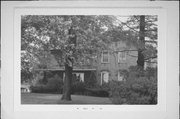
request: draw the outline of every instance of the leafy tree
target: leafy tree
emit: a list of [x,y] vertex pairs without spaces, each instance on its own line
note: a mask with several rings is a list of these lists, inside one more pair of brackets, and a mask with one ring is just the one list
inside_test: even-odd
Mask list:
[[60,66],[65,65],[65,76],[64,89],[62,99],[65,100],[71,100],[70,91],[71,93],[71,82],[73,65],[77,65],[81,63],[80,60],[88,58],[89,59],[94,60],[95,58],[106,45],[104,41],[100,38],[107,29],[108,28],[113,25],[111,17],[107,16],[42,16],[29,15],[25,16],[22,16],[21,28],[22,30],[22,42],[21,49],[26,51],[32,55],[32,57],[38,61],[38,65],[42,68],[46,68],[45,64],[47,64],[49,54],[54,54],[55,57],[59,65]]
[[27,82],[31,81],[29,80],[32,79],[32,71],[31,67],[33,67],[32,64],[31,58],[29,54],[25,53],[21,53],[22,57],[21,55],[21,80],[22,78],[21,83]]
[[[117,16],[107,16],[95,15],[87,16],[75,15],[65,16],[67,15],[62,16],[52,15],[54,16],[34,15],[26,15],[21,17],[21,50],[24,50],[30,57],[26,59],[32,64],[28,66],[31,69],[38,66],[40,68],[46,68],[51,58],[50,54],[54,55],[60,67],[65,66],[65,79],[62,100],[71,100],[71,82],[73,66],[77,66],[81,65],[83,61],[87,59],[89,60],[96,61],[97,57],[103,49],[109,48],[109,43],[113,41],[118,41],[122,40],[126,41],[130,45],[136,45],[139,49],[140,47],[139,37],[143,34],[136,31],[139,25],[139,22],[135,21],[135,17],[138,20],[139,16],[130,17],[130,20],[126,23],[120,23]],[[155,41],[156,33],[152,30],[148,32],[145,32],[143,37],[148,36],[154,36],[151,41]],[[154,52],[154,47],[150,44],[146,44],[144,49],[153,49]],[[145,30],[152,28],[152,26],[145,24]],[[151,54],[150,50],[145,50],[149,52],[145,54]],[[124,26],[128,26],[128,29],[124,29]],[[147,19],[152,18],[149,15]],[[130,28],[129,25],[133,27],[134,28]],[[132,22],[135,25],[131,25]],[[143,54],[145,51],[143,49]],[[21,65],[24,67],[26,65]],[[155,22],[151,20],[153,22],[151,24]],[[145,55],[145,59],[147,58]]]
[[[153,63],[157,63],[155,62],[151,62],[151,59],[157,58],[157,19],[158,19],[156,15],[137,15],[133,16],[130,16],[125,23],[119,20],[121,26],[129,32],[133,32],[133,39],[134,42],[133,43],[130,37],[129,40],[130,42],[135,44],[138,50],[138,56],[137,65],[143,68],[144,67],[144,63],[146,62]],[[132,36],[132,35],[130,36],[131,38]]]

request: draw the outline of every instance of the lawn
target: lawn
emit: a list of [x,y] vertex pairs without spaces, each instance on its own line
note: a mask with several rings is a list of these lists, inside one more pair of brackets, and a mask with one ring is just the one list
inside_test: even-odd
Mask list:
[[21,96],[21,104],[112,104],[111,100],[109,98],[88,96],[77,95],[73,95],[71,96],[72,100],[73,101],[64,101],[60,100],[62,95],[60,94],[49,94],[33,93],[22,93]]

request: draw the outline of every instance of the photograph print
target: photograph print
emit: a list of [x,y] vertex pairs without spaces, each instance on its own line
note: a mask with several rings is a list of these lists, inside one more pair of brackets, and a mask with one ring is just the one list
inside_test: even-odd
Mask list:
[[70,105],[77,104],[106,105],[157,105],[157,84],[158,80],[157,75],[158,58],[157,54],[158,40],[158,15],[97,15],[21,15],[21,104],[31,104],[35,105],[44,104],[44,105],[51,104],[57,105],[70,104]]

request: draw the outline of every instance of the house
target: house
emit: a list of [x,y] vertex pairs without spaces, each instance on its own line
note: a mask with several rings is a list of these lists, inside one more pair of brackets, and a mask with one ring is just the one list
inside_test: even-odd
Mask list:
[[[124,77],[124,72],[127,71],[130,66],[134,66],[137,65],[137,58],[138,54],[137,50],[134,46],[130,45],[132,46],[127,45],[125,41],[121,41],[117,42],[113,42],[110,44],[108,49],[102,51],[97,57],[97,62],[91,62],[91,65],[87,65],[86,62],[84,65],[78,66],[74,66],[73,69],[73,76],[78,77],[79,77],[80,81],[85,82],[85,83],[90,82],[95,79],[98,84],[102,85],[103,83],[107,83],[108,81],[113,80],[123,81]],[[65,75],[64,70],[64,66],[60,67],[55,59],[53,55],[51,55],[50,62],[47,64],[47,68],[45,69],[34,69],[38,72],[36,78],[41,77],[40,79],[47,78],[46,77],[47,72],[49,72],[53,73],[54,76],[55,74],[59,75],[63,80]]]
[[99,59],[98,64],[97,70],[99,82],[99,84],[103,84],[103,82],[108,82],[110,80],[115,80],[122,81],[124,77],[124,71],[128,70],[129,67],[137,65],[137,59],[138,53],[135,47],[131,46],[127,46],[127,44],[125,42],[121,41],[119,42],[114,42],[110,45],[110,49],[112,50],[106,50],[102,51],[102,53],[98,59]]

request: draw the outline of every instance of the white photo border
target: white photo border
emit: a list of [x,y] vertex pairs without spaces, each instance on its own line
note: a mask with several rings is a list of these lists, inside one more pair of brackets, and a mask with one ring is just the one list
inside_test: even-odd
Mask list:
[[[72,111],[81,110],[81,111],[85,109],[88,110],[94,110],[115,111],[127,111],[134,110],[134,111],[141,110],[139,111],[165,110],[166,108],[165,104],[166,104],[165,98],[166,100],[166,95],[164,91],[166,82],[165,81],[166,75],[162,75],[162,74],[166,74],[164,62],[165,57],[165,52],[162,51],[162,49],[166,49],[164,40],[162,40],[166,38],[162,35],[165,31],[165,24],[166,24],[163,19],[166,19],[164,10],[158,8],[156,9],[151,9],[141,8],[143,9],[137,8],[104,8],[95,8],[91,7],[93,8],[16,8],[15,11],[14,26],[15,24],[14,30],[15,34],[14,38],[16,42],[14,42],[14,62],[15,66],[14,67],[15,80],[14,85],[14,101],[15,99],[14,106],[16,111],[17,109],[24,110],[28,110],[30,111],[41,110],[45,111],[46,110],[58,111],[63,109],[67,111],[71,110]],[[158,101],[157,105],[103,105],[73,105],[75,104],[69,105],[53,105],[49,105],[44,104],[43,106],[41,105],[31,104],[33,105],[27,104],[29,105],[23,104],[23,105],[19,102],[21,101],[20,90],[20,70],[20,56],[21,34],[21,30],[20,26],[21,22],[21,15],[118,15],[122,16],[135,15],[157,15],[158,17]]]
[[[12,55],[12,57],[2,64],[2,68],[8,64],[4,65],[3,64],[13,60],[13,66],[9,66],[13,69],[13,79],[10,79],[10,85],[14,87],[6,92],[11,92],[13,99],[8,100],[6,101],[13,102],[6,107],[14,107],[9,111],[14,113],[10,116],[5,115],[8,117],[19,118],[23,119],[23,117],[30,119],[33,117],[37,117],[46,119],[51,118],[64,118],[71,117],[75,118],[84,117],[90,118],[91,117],[97,117],[102,118],[106,119],[110,117],[122,118],[129,119],[133,117],[139,119],[146,117],[150,119],[165,119],[167,116],[167,103],[170,104],[169,100],[167,102],[169,91],[172,91],[171,85],[167,83],[167,77],[166,73],[167,58],[166,49],[169,44],[166,44],[167,38],[166,34],[167,32],[167,12],[165,8],[161,7],[162,6],[168,5],[168,3],[164,5],[159,2],[151,4],[144,2],[116,2],[118,1],[110,2],[106,2],[102,1],[96,2],[80,2],[76,1],[70,2],[59,2],[39,2],[35,3],[31,2],[27,2],[11,3],[9,7],[10,7],[11,14],[10,14],[13,21],[13,29],[10,29],[13,40],[9,41],[8,47],[4,47],[6,52],[9,46],[9,51],[10,55],[4,55],[7,53],[2,53],[2,59]],[[21,19],[20,15],[73,15],[94,15],[99,15],[158,15],[158,105],[33,105],[21,105],[20,88],[20,43],[21,45],[20,36],[21,31],[20,27]],[[2,78],[7,73],[8,69],[6,71],[2,71]],[[2,93],[2,96],[8,96]],[[68,115],[69,112],[73,115]],[[49,114],[45,113],[49,111]],[[5,82],[2,81],[3,85]],[[41,113],[44,115],[39,115]],[[12,21],[10,24],[12,25]],[[4,89],[1,90],[4,91]],[[84,115],[90,115],[88,116]]]

